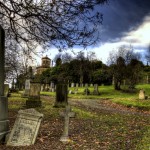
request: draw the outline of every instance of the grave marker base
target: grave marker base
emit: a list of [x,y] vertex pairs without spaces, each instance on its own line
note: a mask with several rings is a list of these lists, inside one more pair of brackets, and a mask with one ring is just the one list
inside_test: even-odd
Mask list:
[[26,107],[28,108],[32,108],[41,107],[42,106],[42,102],[41,101],[31,100],[27,100],[26,103]]
[[62,136],[60,139],[60,141],[65,143],[70,141],[69,137],[67,136]]
[[28,108],[32,108],[41,107],[42,105],[42,103],[39,96],[31,96],[27,99],[29,100],[26,100],[26,107]]
[[9,132],[9,127],[8,112],[8,101],[7,97],[1,96],[0,97],[0,140],[1,142],[4,138],[5,139],[6,134],[10,133]]

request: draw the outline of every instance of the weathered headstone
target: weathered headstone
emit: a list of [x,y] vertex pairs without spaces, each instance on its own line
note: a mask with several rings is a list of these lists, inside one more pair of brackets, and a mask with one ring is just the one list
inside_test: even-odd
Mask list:
[[26,79],[25,84],[25,90],[22,96],[23,97],[29,97],[30,91],[30,79]]
[[87,95],[91,94],[90,93],[90,90],[88,88],[88,84],[86,82],[85,87],[84,94]]
[[4,84],[4,96],[8,97],[10,93],[9,90],[9,84]]
[[41,106],[40,93],[41,88],[40,83],[30,83],[30,91],[28,99],[26,102],[27,109],[28,108],[40,107]]
[[49,84],[46,84],[45,89],[45,91],[49,91],[50,87]]
[[112,80],[112,85],[116,84],[115,83],[115,79],[114,74]]
[[147,74],[146,79],[146,84],[149,84],[149,76]]
[[4,68],[5,60],[5,33],[2,27],[0,25],[0,142],[4,139],[6,135],[9,131],[9,127],[8,122],[9,124],[8,115],[8,101],[7,97],[4,96],[4,84],[5,72]]
[[68,88],[67,84],[62,84],[58,83],[56,86],[56,100],[54,106],[55,107],[63,107],[67,105],[68,103]]
[[71,87],[74,87],[75,85],[75,83],[71,83]]
[[93,84],[90,84],[90,87],[93,87]]
[[145,92],[142,88],[139,92],[139,98],[140,100],[144,100],[145,98]]
[[84,85],[85,84],[81,83],[81,87],[84,87]]
[[45,90],[44,89],[44,85],[42,83],[41,87],[41,91]]
[[55,85],[52,81],[50,87],[51,88],[51,92],[55,92]]
[[69,140],[69,120],[71,117],[75,117],[75,113],[73,112],[71,112],[71,108],[70,105],[67,105],[65,111],[64,112],[60,112],[60,116],[63,117],[64,117],[65,121],[64,126],[64,130],[62,135],[60,139],[60,141],[65,142],[69,142],[70,138]]
[[7,144],[7,145],[12,146],[26,146],[34,144],[38,133],[39,129],[43,116],[44,115],[38,112],[34,109],[27,109],[25,110],[20,110],[18,113],[18,115],[13,128],[8,139]]
[[74,94],[74,91],[70,90],[69,89],[69,94]]
[[79,86],[79,83],[76,83],[76,88],[80,87]]
[[100,94],[98,88],[98,84],[94,84],[94,89],[93,94],[95,95],[99,95]]
[[88,84],[86,83],[85,82],[85,87],[88,88]]

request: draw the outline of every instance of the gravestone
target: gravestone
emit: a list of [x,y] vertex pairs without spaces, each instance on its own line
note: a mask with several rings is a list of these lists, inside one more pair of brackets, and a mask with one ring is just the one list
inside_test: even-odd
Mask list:
[[65,111],[64,112],[60,112],[60,116],[63,117],[64,117],[65,120],[63,133],[60,139],[60,141],[65,142],[69,142],[70,141],[69,136],[69,120],[71,117],[75,117],[75,113],[73,112],[71,112],[71,108],[70,105],[67,105]]
[[29,108],[41,107],[42,104],[40,98],[40,93],[41,87],[40,83],[30,83],[30,91],[28,99],[26,102],[26,107]]
[[142,88],[139,92],[139,98],[140,100],[144,100],[145,98],[145,92]]
[[93,95],[99,95],[100,94],[98,88],[98,84],[94,84],[94,88]]
[[9,91],[9,84],[4,84],[4,96],[9,97],[10,92]]
[[74,94],[77,94],[78,93],[78,89],[77,86],[74,90]]
[[51,91],[51,92],[55,92],[55,85],[52,81],[50,85]]
[[86,82],[84,92],[85,95],[89,95],[90,94],[90,90],[88,88],[88,84]]
[[146,84],[149,84],[149,76],[147,74],[146,79]]
[[9,131],[9,127],[8,122],[9,124],[8,115],[8,99],[5,95],[4,97],[4,84],[5,72],[4,68],[5,60],[5,33],[4,29],[0,26],[0,141],[1,143],[3,139],[4,139],[6,135]]
[[50,87],[49,84],[46,84],[45,87],[45,91],[49,91]]
[[68,88],[67,84],[63,84],[59,83],[56,85],[56,98],[55,102],[54,107],[65,107],[68,103]]
[[30,79],[26,79],[25,84],[25,90],[22,96],[23,97],[29,97],[30,91]]
[[90,87],[93,87],[93,84],[90,84]]
[[44,91],[44,85],[42,83],[41,87],[41,91]]
[[116,84],[115,83],[115,79],[114,74],[112,80],[112,85]]
[[43,116],[44,115],[38,112],[34,109],[27,109],[25,110],[19,110],[17,118],[14,125],[7,142],[7,145],[12,146],[26,146],[34,144],[38,133],[39,129]]
[[76,83],[76,88],[80,87],[79,86],[79,83]]
[[69,89],[69,94],[74,94],[74,91],[70,90]]
[[75,83],[71,83],[71,87],[74,87],[75,85]]
[[84,85],[85,84],[81,83],[81,87],[84,87]]
[[85,87],[88,88],[88,84],[86,83],[85,82]]

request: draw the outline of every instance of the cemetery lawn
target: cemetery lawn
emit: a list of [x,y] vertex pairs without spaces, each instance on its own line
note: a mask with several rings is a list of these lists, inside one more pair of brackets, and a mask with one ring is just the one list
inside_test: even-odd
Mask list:
[[[42,108],[36,108],[37,111],[44,114],[44,118],[41,124],[38,136],[36,141],[34,145],[30,146],[22,147],[6,147],[6,145],[0,145],[0,149],[9,150],[74,150],[150,150],[150,111],[149,107],[137,107],[143,105],[148,105],[150,104],[149,100],[140,102],[138,99],[138,93],[126,93],[118,91],[114,93],[112,86],[108,87],[103,86],[98,88],[101,92],[101,95],[97,96],[92,95],[86,96],[81,94],[75,95],[76,94],[69,95],[69,102],[72,107],[72,111],[76,112],[76,117],[70,119],[69,133],[70,141],[65,144],[59,141],[63,131],[64,119],[59,116],[59,112],[64,110],[64,108],[54,108],[55,94],[47,92],[41,94],[45,96],[41,96],[42,104]],[[9,97],[9,110],[10,130],[13,126],[17,115],[18,110],[25,109],[26,98],[21,98],[19,93],[12,93],[11,97]],[[148,85],[147,87],[146,94],[148,91]],[[131,102],[130,106],[126,105]],[[141,86],[136,88],[141,88]],[[127,104],[124,103],[127,101]],[[137,106],[134,104],[137,103]]]
[[[84,91],[85,88],[83,87],[78,88],[78,94],[68,94],[68,97],[72,99],[103,99],[107,99],[112,102],[117,104],[122,105],[126,107],[133,107],[140,110],[145,110],[150,111],[150,99],[148,100],[139,100],[138,98],[139,90],[144,88],[146,95],[150,97],[150,86],[149,84],[145,84],[143,85],[137,85],[135,90],[132,91],[134,92],[126,92],[125,90],[121,91],[116,91],[113,86],[99,86],[100,95],[93,95],[91,94],[87,96],[84,93],[83,95]],[[53,92],[41,92],[41,95],[55,97],[55,93]],[[92,93],[93,89],[93,87],[89,87],[90,92]],[[68,89],[74,91],[74,88],[70,88]]]

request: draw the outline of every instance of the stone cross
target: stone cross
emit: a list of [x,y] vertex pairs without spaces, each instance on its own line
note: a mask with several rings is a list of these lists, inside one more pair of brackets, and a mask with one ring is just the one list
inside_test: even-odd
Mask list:
[[63,134],[60,139],[60,141],[65,142],[69,142],[70,139],[69,138],[68,131],[69,133],[69,118],[74,117],[75,117],[75,112],[71,112],[71,108],[69,104],[68,106],[67,104],[66,109],[65,111],[60,113],[60,116],[64,117],[65,119],[64,129]]

